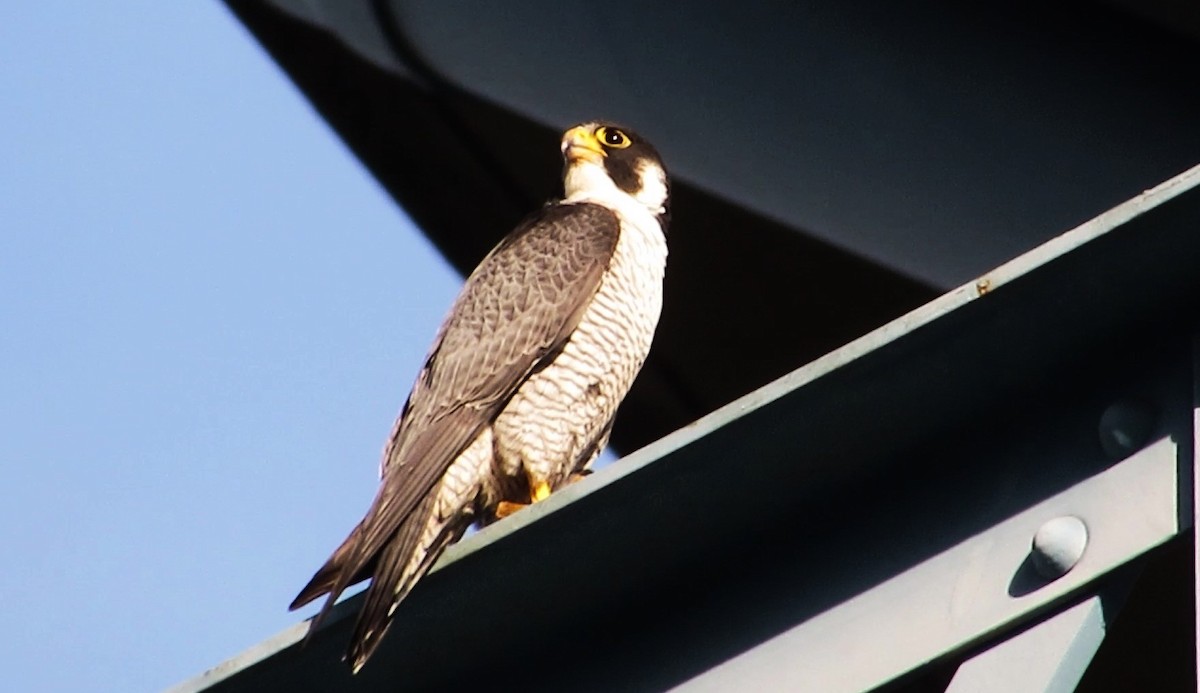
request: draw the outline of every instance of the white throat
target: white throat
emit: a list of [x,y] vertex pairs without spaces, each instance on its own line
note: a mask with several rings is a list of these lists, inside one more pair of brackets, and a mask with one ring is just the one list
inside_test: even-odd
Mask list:
[[564,180],[565,201],[570,202],[594,201],[610,207],[627,210],[635,205],[655,216],[663,214],[668,193],[666,183],[665,173],[659,166],[645,161],[638,170],[642,186],[636,193],[630,194],[618,188],[601,165],[587,160],[580,160],[569,165]]

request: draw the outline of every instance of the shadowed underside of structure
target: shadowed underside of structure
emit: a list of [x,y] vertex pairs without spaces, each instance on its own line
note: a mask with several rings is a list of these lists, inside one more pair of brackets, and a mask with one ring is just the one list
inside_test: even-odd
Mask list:
[[[799,233],[678,180],[673,187],[671,245],[664,312],[651,358],[621,410],[612,443],[621,450],[634,450],[937,295],[936,289]],[[233,7],[332,125],[460,272],[467,273],[523,216],[560,193],[559,133],[443,83],[432,91],[369,63],[326,33],[257,3],[235,3]]]
[[[503,6],[382,0],[347,2],[227,2],[321,114],[458,270],[466,272],[527,212],[559,193],[558,129],[572,118],[625,117],[657,143],[675,174],[666,303],[655,347],[617,422],[612,442],[624,452],[667,438],[457,546],[397,614],[397,626],[365,673],[351,679],[338,659],[358,600],[349,600],[304,650],[297,646],[304,623],[262,644],[179,690],[419,690],[502,684],[529,690],[724,690],[789,684],[793,690],[995,691],[1189,691],[1195,688],[1193,488],[1199,285],[1200,172],[1193,170],[1145,197],[1138,194],[1200,161],[1199,18],[1187,2],[949,3],[711,3],[681,11],[618,0],[604,9],[630,30],[626,35],[571,1]],[[1079,513],[1091,533],[1085,557],[1060,581],[1039,581],[1026,570],[1031,536],[1046,519]],[[1107,411],[1138,411],[1137,426],[1105,431]],[[1134,200],[1063,236],[1059,233],[1130,197]],[[1097,435],[1129,441],[1116,455]]]
[[[348,600],[304,648],[302,623],[177,689],[191,691],[455,690],[508,684],[532,691],[775,690],[868,691],[884,686],[907,693],[1042,690],[1099,693],[1130,690],[1191,691],[1195,686],[1194,466],[1200,367],[1200,285],[1194,279],[1200,256],[1200,166],[772,383],[454,546],[402,609],[371,665],[353,678],[340,658],[359,598]],[[1086,544],[1060,574],[1041,573],[1030,541],[1048,522],[1073,516],[1087,528]],[[1124,623],[1131,634],[1106,639]]]

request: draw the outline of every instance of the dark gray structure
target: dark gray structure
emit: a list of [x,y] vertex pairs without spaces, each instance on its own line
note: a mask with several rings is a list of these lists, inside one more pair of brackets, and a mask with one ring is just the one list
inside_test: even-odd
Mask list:
[[[1194,488],[1200,359],[1200,170],[1187,168],[1200,160],[1200,8],[1186,2],[1017,4],[891,3],[706,3],[654,9],[635,3],[442,4],[383,0],[346,3],[281,1],[229,4],[394,195],[459,267],[468,267],[528,209],[554,194],[558,127],[595,115],[629,121],[659,144],[678,181],[666,305],[656,349],[613,434],[624,451],[658,440],[615,465],[455,547],[407,602],[372,666],[353,679],[338,660],[350,623],[336,618],[302,650],[303,623],[179,688],[183,690],[450,690],[470,685],[563,690],[1061,691],[1196,690]],[[466,189],[478,206],[443,204]]]

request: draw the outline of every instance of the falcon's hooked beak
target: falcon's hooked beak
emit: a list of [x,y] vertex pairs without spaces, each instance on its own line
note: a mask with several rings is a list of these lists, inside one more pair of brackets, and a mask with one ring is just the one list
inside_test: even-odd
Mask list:
[[572,128],[565,133],[562,139],[561,148],[564,157],[569,164],[574,164],[581,161],[602,165],[606,154],[603,148],[592,130],[583,126],[578,126]]

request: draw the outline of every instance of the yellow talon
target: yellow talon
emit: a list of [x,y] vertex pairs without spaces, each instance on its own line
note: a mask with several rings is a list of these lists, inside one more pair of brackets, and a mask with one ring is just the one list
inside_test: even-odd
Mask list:
[[548,483],[544,481],[540,481],[535,484],[530,492],[530,504],[507,501],[501,501],[497,506],[494,513],[495,519],[502,519],[529,505],[546,499],[551,493],[551,489]]
[[497,520],[505,518],[526,506],[526,504],[517,503],[506,501],[501,501],[497,506],[495,510],[495,517]]

